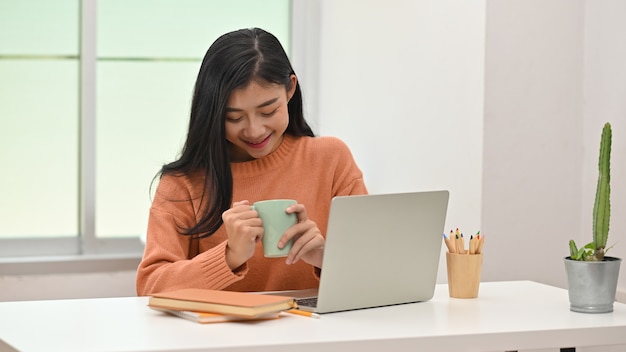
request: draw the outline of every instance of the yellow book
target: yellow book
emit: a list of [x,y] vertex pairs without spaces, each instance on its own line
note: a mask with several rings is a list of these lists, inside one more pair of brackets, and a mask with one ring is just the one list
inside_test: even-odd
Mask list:
[[296,307],[297,306],[293,297],[230,291],[190,288],[154,294],[150,296],[148,306],[152,308],[156,308],[169,309],[181,311],[190,311],[231,315],[250,318],[256,318],[264,314],[272,312],[278,312]]
[[177,317],[182,318],[202,324],[223,322],[246,321],[264,320],[271,319],[275,319],[280,316],[280,312],[272,312],[260,315],[254,318],[248,318],[239,316],[219,314],[217,313],[197,312],[191,311],[182,311],[169,309],[155,308],[151,308]]

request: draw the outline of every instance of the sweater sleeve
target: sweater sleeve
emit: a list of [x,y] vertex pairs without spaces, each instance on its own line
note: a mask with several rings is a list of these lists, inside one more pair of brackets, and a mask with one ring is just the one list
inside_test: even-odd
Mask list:
[[362,172],[355,161],[353,156],[349,148],[344,142],[337,138],[330,137],[331,142],[332,154],[339,159],[335,161],[335,172],[333,182],[333,196],[358,195],[362,195],[368,193],[364,180]]
[[[337,196],[363,195],[368,193],[362,172],[358,166],[348,146],[341,140],[335,137],[325,137],[325,139],[323,155],[331,155],[331,161],[326,163],[328,165],[333,165],[334,169],[332,179],[332,197]],[[319,280],[322,273],[322,269],[313,266],[313,274]]]
[[[146,243],[143,258],[138,268],[136,280],[137,295],[147,295],[158,292],[183,288],[197,288],[222,289],[240,280],[245,276],[248,268],[244,265],[235,272],[230,270],[225,260],[226,240],[190,259],[191,249],[197,240],[185,235],[180,234],[181,227],[188,227],[195,217],[191,200],[187,201],[172,198],[172,192],[165,192],[157,190],[149,216]],[[163,178],[158,188],[175,188],[177,184],[171,184],[169,179]]]

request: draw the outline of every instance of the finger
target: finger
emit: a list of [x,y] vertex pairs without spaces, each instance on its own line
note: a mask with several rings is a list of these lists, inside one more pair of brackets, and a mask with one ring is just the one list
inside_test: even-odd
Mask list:
[[[261,227],[262,223],[261,220],[258,216],[258,213],[250,208],[249,206],[236,206],[225,211],[222,215],[222,218],[226,224],[227,223],[233,224],[243,222],[249,220],[257,220],[254,222],[252,222],[252,226],[256,224]],[[246,223],[242,223],[245,225]]]
[[261,220],[258,215],[258,212],[248,205],[240,205],[238,206],[230,209],[238,218],[243,220],[252,219],[258,219],[260,222]]
[[290,206],[286,209],[287,213],[291,214],[292,213],[296,213],[298,220],[298,222],[303,222],[307,220],[308,218],[305,206],[302,204],[295,204]]
[[242,205],[248,205],[250,204],[248,200],[241,200],[243,201],[238,201],[233,203],[232,207],[234,207]]
[[259,230],[253,230],[251,229],[246,235],[246,237],[248,237],[250,242],[257,243],[262,240],[263,234],[262,227],[259,232]]
[[300,241],[294,242],[293,246],[287,257],[286,262],[288,264],[295,264],[301,259],[308,253],[314,250],[323,248],[324,242],[323,236],[309,233],[304,235],[299,238]]
[[281,244],[287,243],[288,239],[292,239],[292,247],[287,257],[293,262],[297,261],[302,255],[301,253],[306,253],[306,246],[318,236],[323,242],[323,238],[316,224],[310,220],[303,223],[299,223],[290,228],[281,238],[279,242],[279,248],[282,248]]
[[277,244],[279,248],[284,248],[285,244],[291,240],[295,243],[300,238],[299,234],[303,234],[307,232],[311,228],[315,227],[315,224],[312,222],[299,222],[294,225],[286,230],[283,234],[279,240]]

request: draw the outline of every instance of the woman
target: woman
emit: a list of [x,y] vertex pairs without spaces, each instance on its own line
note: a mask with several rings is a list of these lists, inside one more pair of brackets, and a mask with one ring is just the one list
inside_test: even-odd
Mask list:
[[[367,193],[362,174],[345,144],[334,137],[315,137],[303,115],[301,92],[297,77],[281,44],[273,35],[260,28],[237,30],[221,36],[209,48],[203,60],[196,82],[187,138],[180,158],[161,169],[159,182],[150,211],[145,252],[137,273],[137,294],[142,295],[183,288],[203,288],[242,291],[270,291],[318,287],[321,269],[330,202],[334,196]],[[263,235],[262,222],[250,205],[256,201],[277,198],[296,199],[298,204],[288,207],[287,212],[297,214],[298,222],[283,234],[282,244],[293,238],[292,248],[286,258],[264,258],[260,240]]]

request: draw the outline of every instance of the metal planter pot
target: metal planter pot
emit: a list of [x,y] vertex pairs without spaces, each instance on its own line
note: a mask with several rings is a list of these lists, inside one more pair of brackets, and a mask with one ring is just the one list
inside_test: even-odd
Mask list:
[[568,291],[571,311],[585,313],[605,313],[612,312],[615,299],[621,259],[614,257],[605,257],[604,261],[581,261],[571,260],[569,256],[564,258],[568,284]]

